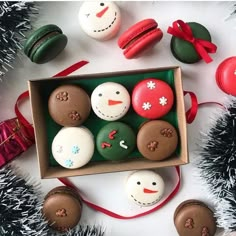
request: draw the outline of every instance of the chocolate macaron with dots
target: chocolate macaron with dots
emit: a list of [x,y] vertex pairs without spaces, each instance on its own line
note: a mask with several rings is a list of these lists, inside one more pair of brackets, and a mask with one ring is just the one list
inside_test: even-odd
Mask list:
[[53,90],[49,97],[48,102],[48,107],[49,113],[55,122],[62,126],[78,126],[82,124],[88,117],[90,113],[91,108],[91,104],[90,99],[86,91],[77,85],[70,84],[66,84],[60,86]]
[[136,145],[136,136],[134,132],[130,126],[122,122],[111,122],[101,128],[97,135],[96,140],[96,145],[97,149],[101,156],[103,156],[105,159],[113,161],[117,161],[122,160],[128,157],[129,155],[134,149]]
[[176,130],[174,126],[168,122],[163,120],[153,120],[145,123],[141,126],[138,132],[137,137],[137,147],[142,156],[150,160],[155,161],[160,161],[165,159],[171,156],[175,151],[177,147],[178,143],[178,135]]
[[74,190],[68,187],[64,186],[60,186],[53,189],[45,196],[43,204],[42,211],[43,215],[48,222],[50,227],[57,231],[62,232],[68,231],[76,226],[79,222],[81,217],[82,209],[82,204],[81,199],[78,193]]
[[179,236],[214,236],[216,232],[217,227],[216,226],[216,220],[213,212],[206,204],[201,201],[193,199],[191,199],[183,202],[177,207],[174,213],[174,223]]

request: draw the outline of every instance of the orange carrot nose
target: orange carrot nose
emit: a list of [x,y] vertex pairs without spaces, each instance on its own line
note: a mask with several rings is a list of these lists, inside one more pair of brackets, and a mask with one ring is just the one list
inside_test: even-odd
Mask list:
[[143,191],[145,193],[157,193],[159,191],[153,190],[152,190],[144,188]]
[[121,101],[111,100],[109,98],[108,103],[108,105],[116,105],[124,102]]
[[101,17],[103,16],[108,9],[108,6],[101,11],[96,14],[96,16],[100,18]]

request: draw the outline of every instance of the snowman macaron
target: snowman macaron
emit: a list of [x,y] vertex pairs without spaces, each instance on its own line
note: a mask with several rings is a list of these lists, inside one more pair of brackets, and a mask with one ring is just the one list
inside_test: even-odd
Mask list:
[[87,1],[82,4],[80,8],[78,18],[79,16],[79,22],[82,29],[87,35],[95,39],[100,41],[104,41],[110,39],[115,36],[118,32],[120,28],[121,22],[121,16],[120,11],[117,5],[113,2],[111,2]]
[[151,206],[155,204],[160,200],[163,195],[165,186],[164,182],[161,176],[155,172],[150,170],[139,170],[141,171],[136,171],[131,174],[128,178],[126,184],[126,191],[129,199],[133,202],[140,206],[145,207]]
[[130,97],[129,93],[126,88],[122,85],[118,83],[112,82],[106,82],[97,86],[92,93],[91,98],[91,105],[94,112],[98,117],[104,120],[109,121],[113,121],[117,120],[121,118],[128,112],[130,105]]

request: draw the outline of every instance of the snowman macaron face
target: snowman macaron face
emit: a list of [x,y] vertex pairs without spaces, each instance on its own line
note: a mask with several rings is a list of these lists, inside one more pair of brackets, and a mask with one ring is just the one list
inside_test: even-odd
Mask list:
[[113,82],[106,82],[102,84],[101,84],[94,89],[91,96],[91,102],[92,108],[95,114],[100,118],[104,120],[111,121],[117,120],[123,117],[127,112],[130,106],[130,96],[127,90],[123,85]]
[[117,5],[113,2],[87,1],[89,2],[84,2],[81,6],[79,12],[79,22],[82,29],[87,35],[97,40],[104,41],[102,40],[107,40],[115,36],[119,30],[121,22],[121,16],[120,11]]
[[140,206],[146,207],[151,206],[157,203],[161,198],[164,192],[164,182],[161,176],[156,173],[156,172],[148,170],[141,170],[133,173],[129,176],[126,185],[126,191],[128,195],[128,198],[135,203]]

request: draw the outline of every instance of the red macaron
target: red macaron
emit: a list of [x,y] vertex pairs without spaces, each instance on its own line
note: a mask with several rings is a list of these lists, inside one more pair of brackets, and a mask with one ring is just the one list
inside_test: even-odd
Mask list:
[[228,94],[235,96],[236,96],[236,82],[235,84],[236,78],[236,57],[234,56],[232,57],[226,58],[225,60],[221,62],[217,68],[216,73],[216,80],[217,84],[221,90]]
[[136,84],[132,92],[132,105],[135,112],[139,115],[145,118],[152,119],[156,119],[160,118],[168,113],[171,109],[174,103],[174,94],[169,84],[161,80],[153,78],[150,78],[143,80]]
[[119,37],[118,42],[119,47],[124,50],[123,55],[128,59],[136,58],[137,57],[144,51],[151,48],[161,40],[163,36],[163,33],[161,29],[156,27],[158,27],[158,23],[153,19],[145,19],[135,24],[129,28]]

